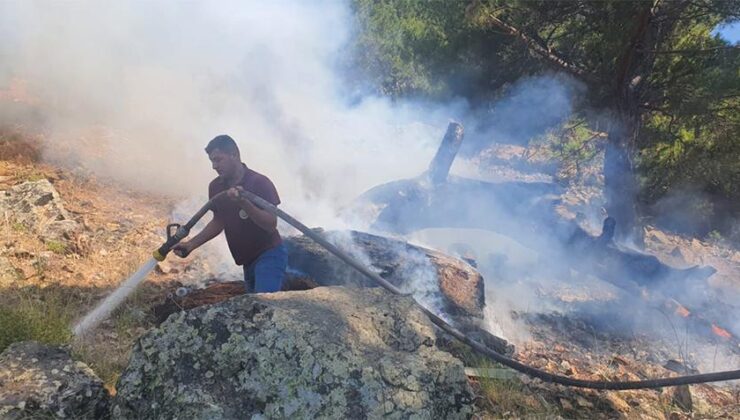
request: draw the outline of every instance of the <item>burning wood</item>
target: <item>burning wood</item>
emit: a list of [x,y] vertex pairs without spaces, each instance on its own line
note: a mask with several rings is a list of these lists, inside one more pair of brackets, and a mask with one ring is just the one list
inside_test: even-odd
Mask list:
[[429,179],[435,186],[446,182],[450,169],[462,143],[464,133],[463,126],[456,122],[450,122],[448,126],[447,131],[438,150],[429,167],[428,174]]
[[613,218],[607,218],[604,222],[602,233],[598,238],[590,235],[578,226],[572,227],[573,232],[565,243],[565,256],[575,269],[584,269],[595,274],[600,278],[634,294],[639,294],[639,287],[646,287],[652,290],[667,290],[679,297],[682,293],[706,287],[706,280],[717,271],[711,266],[704,267],[694,266],[686,269],[676,268],[662,262],[652,255],[645,253],[623,248],[614,243],[612,239],[616,223]]
[[690,311],[684,307],[679,304],[675,311],[676,314],[680,316],[685,318],[689,316],[690,315]]
[[692,325],[693,329],[707,336],[716,338],[717,337],[730,341],[736,351],[740,350],[740,341],[736,338],[727,330],[721,327],[714,322],[709,320],[705,317],[690,310],[674,299],[666,299],[663,304],[666,309],[672,313],[684,319]]
[[732,334],[728,331],[720,327],[715,324],[712,324],[711,328],[713,333],[718,336],[727,339],[731,339],[733,338]]
[[691,311],[690,311],[685,307],[675,300],[673,299],[666,299],[662,305],[670,312],[683,318],[687,318],[691,315]]
[[[483,318],[484,294],[484,283],[483,278],[478,271],[468,264],[440,252],[412,245],[402,241],[355,231],[332,231],[324,234],[350,254],[364,260],[383,277],[403,290],[416,291],[415,296],[429,299],[426,303],[437,302],[440,307],[436,309],[459,319],[470,317],[478,319]],[[289,267],[313,279],[322,286],[337,285],[350,285],[364,287],[376,286],[357,271],[343,263],[323,248],[305,236],[288,238],[285,242],[289,255]]]

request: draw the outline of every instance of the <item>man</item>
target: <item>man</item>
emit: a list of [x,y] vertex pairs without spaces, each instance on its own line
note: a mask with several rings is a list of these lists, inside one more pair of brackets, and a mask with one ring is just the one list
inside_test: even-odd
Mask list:
[[281,202],[273,183],[265,176],[250,169],[241,161],[239,149],[235,141],[229,135],[219,135],[209,142],[205,150],[218,176],[209,184],[209,199],[226,190],[227,194],[214,202],[212,209],[213,218],[204,229],[191,239],[173,247],[173,252],[183,258],[199,247],[224,231],[232,255],[237,265],[243,265],[245,284],[248,293],[260,293],[275,292],[281,290],[287,264],[287,252],[277,229],[277,218],[272,214],[257,207],[248,200],[240,197],[239,190],[251,191],[276,206]]

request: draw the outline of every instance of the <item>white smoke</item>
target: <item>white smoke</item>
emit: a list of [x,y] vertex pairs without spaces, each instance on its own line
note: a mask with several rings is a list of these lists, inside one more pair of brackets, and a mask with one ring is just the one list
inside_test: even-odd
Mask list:
[[347,44],[352,22],[348,5],[341,2],[307,2],[295,0],[274,2],[162,3],[92,3],[4,2],[0,4],[0,27],[5,35],[0,50],[0,86],[7,86],[14,77],[26,81],[30,91],[39,98],[46,125],[45,158],[81,167],[135,187],[185,197],[203,194],[214,174],[202,148],[217,134],[230,134],[240,144],[244,162],[273,179],[286,206],[309,224],[336,224],[335,209],[371,186],[388,180],[416,175],[427,166],[450,116],[446,110],[406,104],[395,106],[381,98],[366,98],[350,106],[342,96],[336,64]]

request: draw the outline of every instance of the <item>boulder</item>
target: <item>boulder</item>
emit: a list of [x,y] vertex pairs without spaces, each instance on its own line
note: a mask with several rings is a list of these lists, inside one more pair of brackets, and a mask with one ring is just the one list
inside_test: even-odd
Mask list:
[[58,241],[68,239],[81,228],[79,224],[73,220],[65,209],[58,193],[51,183],[46,178],[41,180],[26,182],[16,185],[0,194],[0,212],[8,212],[13,221],[20,224],[29,230],[36,233],[45,241]]
[[163,324],[141,337],[134,347],[129,364],[120,377],[111,413],[114,419],[185,418],[189,419],[270,418],[469,418],[473,411],[473,395],[460,361],[435,347],[435,335],[431,324],[409,297],[394,296],[381,289],[359,289],[340,287],[320,287],[306,291],[238,296],[216,305],[204,306],[170,316]]
[[[323,234],[341,249],[373,269],[382,277],[401,289],[414,295],[417,300],[432,310],[456,317],[470,317],[482,319],[484,303],[484,279],[476,269],[468,263],[440,252],[412,245],[406,242],[356,231],[330,231]],[[376,286],[372,281],[343,262],[306,236],[288,237],[285,241],[289,256],[289,269],[302,273],[322,286],[345,285],[368,287]]]
[[68,353],[62,349],[33,342],[12,343],[0,356],[0,419],[11,419],[49,418],[56,419],[108,419],[110,396],[100,380],[85,363],[73,361]]

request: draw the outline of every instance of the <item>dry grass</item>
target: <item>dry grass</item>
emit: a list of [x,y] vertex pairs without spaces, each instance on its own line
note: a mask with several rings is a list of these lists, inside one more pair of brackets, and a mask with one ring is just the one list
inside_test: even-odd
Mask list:
[[38,162],[41,157],[41,143],[37,137],[27,135],[18,130],[10,128],[4,128],[0,127],[0,160],[11,160],[26,163]]
[[52,344],[67,344],[71,338],[71,333],[68,327],[76,312],[78,306],[73,297],[59,290],[38,290],[32,289],[8,290],[3,292],[3,303],[0,309],[0,351],[5,349],[8,345],[14,342],[32,340]]
[[559,406],[550,403],[530,390],[520,382],[515,380],[501,380],[481,378],[480,382],[474,387],[479,395],[477,405],[485,414],[480,417],[485,418],[553,418],[564,415]]
[[0,310],[0,352],[13,342],[32,340],[55,345],[71,345],[73,356],[89,365],[104,382],[109,389],[113,390],[118,376],[127,363],[131,347],[136,339],[154,324],[149,309],[152,305],[152,295],[157,296],[157,286],[149,286],[137,291],[122,304],[101,327],[82,339],[77,339],[71,335],[71,327],[78,318],[85,314],[83,309],[91,306],[89,291],[57,287],[13,289],[3,291]]
[[[70,344],[75,358],[88,364],[104,382],[110,391],[114,391],[115,383],[120,373],[127,363],[131,347],[137,338],[154,324],[150,310],[161,295],[161,285],[145,283],[136,291],[97,328],[81,339],[72,336],[71,329],[76,322],[111,292],[113,288],[87,287],[75,287],[68,285],[47,286],[43,287],[37,286],[3,289],[0,298],[0,351],[13,342],[30,340],[59,345]],[[33,276],[30,280],[53,277],[55,272],[47,266],[42,269],[43,274]],[[99,267],[106,271],[118,271],[120,267]],[[37,281],[37,283],[48,283],[48,281]]]
[[137,338],[147,330],[153,326],[153,318],[150,311],[152,304],[151,296],[159,290],[156,286],[144,285],[135,292],[98,328],[90,334],[75,340],[72,345],[73,356],[89,365],[104,382],[109,391],[115,393],[115,384],[122,371],[128,363],[131,349]]
[[[549,403],[538,390],[534,390],[517,379],[482,378],[471,378],[470,382],[476,395],[475,404],[478,412],[476,417],[485,419],[494,418],[554,418],[564,415],[560,405]],[[504,367],[474,352],[468,347],[455,341],[445,345],[445,350],[462,360],[465,366],[486,369],[492,368],[494,369]]]
[[[491,418],[557,418],[565,415],[560,405],[548,402],[538,390],[532,389],[517,379],[496,379],[483,377],[471,379],[471,384],[476,394],[476,406],[479,410],[478,417],[486,419]],[[478,359],[474,361],[469,361],[466,366],[485,368],[499,368],[503,366],[478,356],[471,356]]]

